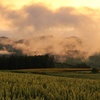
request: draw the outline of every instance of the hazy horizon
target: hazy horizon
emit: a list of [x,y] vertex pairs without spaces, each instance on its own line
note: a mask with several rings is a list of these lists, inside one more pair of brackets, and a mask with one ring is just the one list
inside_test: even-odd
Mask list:
[[[4,44],[4,42],[8,43],[14,47],[23,51],[23,53],[28,54],[34,55],[34,52],[37,52],[37,54],[52,53],[52,54],[65,55],[67,56],[68,50],[78,50],[80,55],[83,53],[84,55],[86,52],[86,57],[91,55],[95,53],[99,53],[100,51],[100,38],[99,40],[100,34],[100,27],[99,22],[100,22],[99,18],[100,12],[99,0],[86,0],[82,1],[78,0],[41,0],[34,0],[36,1],[30,0],[23,0],[19,1],[15,0],[1,0],[0,3],[0,37],[2,36],[9,37],[11,40],[9,43],[8,40],[2,41],[0,41],[0,43]],[[16,44],[12,42],[11,41],[15,40],[19,40],[24,38],[24,42],[21,44]],[[68,40],[68,37],[73,37],[73,36],[78,38],[82,42],[79,46],[79,44],[80,43],[74,42],[78,40],[72,39]],[[73,45],[75,44],[75,46],[70,47],[70,49],[66,46]],[[40,37],[43,36],[45,37],[44,41],[43,38],[41,41]],[[4,49],[4,53],[8,53],[8,51]],[[2,49],[0,52],[2,53],[3,51]]]

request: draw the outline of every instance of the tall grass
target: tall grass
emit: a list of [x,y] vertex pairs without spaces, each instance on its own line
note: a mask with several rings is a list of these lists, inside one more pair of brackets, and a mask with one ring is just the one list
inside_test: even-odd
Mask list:
[[96,80],[82,79],[70,78],[58,77],[50,76],[31,74],[27,74],[4,72],[0,72],[0,100],[100,100],[100,80]]

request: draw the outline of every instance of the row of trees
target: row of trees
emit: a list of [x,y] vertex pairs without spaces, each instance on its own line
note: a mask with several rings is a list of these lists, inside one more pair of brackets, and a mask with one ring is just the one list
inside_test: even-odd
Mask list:
[[90,68],[90,66],[80,60],[76,59],[70,59],[62,63],[63,62],[59,62],[55,61],[55,57],[47,54],[45,55],[31,56],[23,55],[17,56],[19,55],[4,55],[0,56],[0,69],[3,70],[8,70],[21,69],[25,69],[40,68]]
[[[64,68],[90,68],[90,65],[87,63],[86,63],[85,59],[83,62],[82,58],[73,58],[71,57],[70,59],[70,57],[66,59],[62,62],[57,61],[55,64],[55,67]],[[59,58],[59,57],[58,56],[58,58]]]
[[0,56],[0,69],[4,70],[4,69],[8,70],[19,69],[23,69],[38,68],[49,68],[54,67],[54,56],[46,55],[32,56],[25,56],[27,55],[23,56],[19,56],[13,55],[8,56],[6,55],[2,55],[4,56]]
[[85,62],[83,62],[72,64],[70,63],[69,65],[67,62],[61,63],[60,62],[56,62],[55,65],[55,67],[60,68],[90,68],[89,64],[88,66]]

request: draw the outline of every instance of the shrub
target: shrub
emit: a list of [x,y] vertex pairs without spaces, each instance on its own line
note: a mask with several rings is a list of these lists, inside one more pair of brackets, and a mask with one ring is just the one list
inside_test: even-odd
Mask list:
[[91,72],[94,73],[98,73],[100,71],[96,68],[92,68]]

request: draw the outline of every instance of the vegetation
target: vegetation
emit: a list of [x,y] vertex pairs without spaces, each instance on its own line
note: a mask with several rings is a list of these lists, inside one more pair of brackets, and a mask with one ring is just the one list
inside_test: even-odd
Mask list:
[[0,100],[100,100],[100,80],[94,80],[84,79],[78,78],[80,79],[72,78],[74,79],[70,78],[49,76],[32,74],[25,74],[19,73],[21,74],[16,73],[4,72],[0,72]]
[[54,67],[54,57],[50,55],[46,55],[32,56],[28,56],[24,55],[20,56],[16,55],[10,55],[6,56],[8,55],[2,55],[4,56],[0,56],[0,69],[3,70],[8,70],[19,69],[23,69],[38,68],[50,68]]
[[100,70],[96,68],[92,68],[91,72],[94,73],[98,73],[99,71]]
[[100,73],[98,72],[97,74],[93,73],[91,73],[91,68],[45,68],[47,69],[43,68],[41,69],[25,69],[17,70],[7,71],[10,72],[19,73],[23,73],[38,74],[43,75],[56,76],[61,77],[76,78],[87,79],[100,80]]
[[8,70],[21,69],[25,69],[40,68],[90,68],[90,66],[86,64],[87,63],[80,61],[82,62],[76,61],[79,59],[74,60],[76,59],[71,59],[62,63],[63,62],[59,62],[55,61],[55,57],[51,55],[46,54],[46,55],[31,56],[23,55],[4,55],[0,56],[0,69],[3,70]]
[[100,54],[96,54],[91,56],[87,59],[86,60],[82,60],[82,58],[72,58],[70,57],[65,59],[64,62],[60,62],[59,60],[56,60],[61,58],[58,56],[57,57],[52,55],[47,54],[43,55],[32,56],[22,55],[15,55],[11,54],[13,55],[0,55],[0,70],[8,70],[21,69],[25,69],[40,68],[96,68],[100,69]]
[[86,64],[92,67],[93,68],[100,68],[100,53],[98,54],[99,53],[92,55],[91,55],[86,62]]

